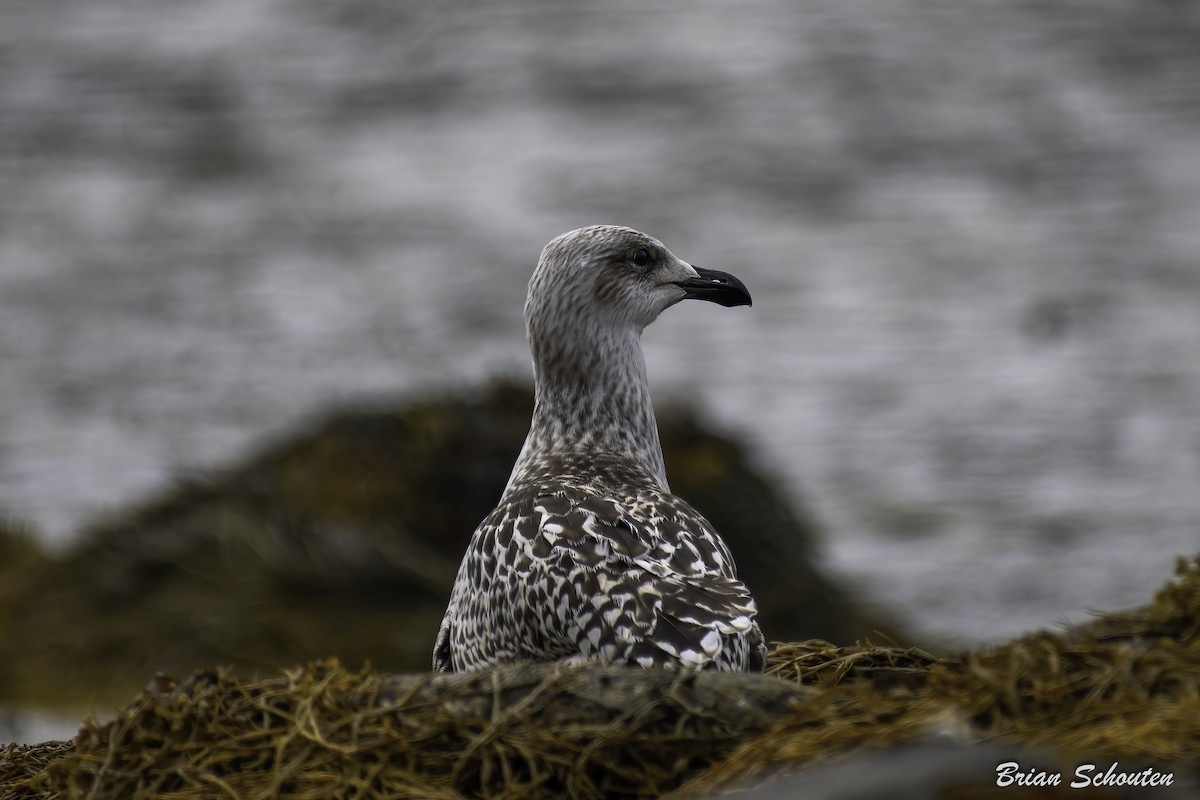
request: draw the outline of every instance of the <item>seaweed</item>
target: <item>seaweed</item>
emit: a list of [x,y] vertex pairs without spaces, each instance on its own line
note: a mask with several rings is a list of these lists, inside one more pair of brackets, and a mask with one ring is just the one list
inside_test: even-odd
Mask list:
[[[858,755],[949,736],[962,747],[1007,745],[1064,759],[1074,755],[1159,766],[1178,775],[1180,784],[1200,778],[1200,648],[1193,614],[1200,592],[1199,556],[1179,562],[1178,575],[1147,607],[1099,617],[1088,625],[1062,632],[1033,632],[999,647],[939,657],[915,648],[879,647],[866,642],[842,648],[821,640],[773,645],[766,675],[552,664],[519,665],[475,673],[394,675],[322,661],[263,678],[239,677],[232,669],[203,670],[180,682],[160,675],[111,722],[87,721],[73,743],[0,750],[0,774],[13,798],[176,798],[421,798],[691,797],[744,788]],[[996,780],[991,767],[972,784],[949,777],[937,796],[973,797]],[[1112,637],[1117,623],[1154,635]]]

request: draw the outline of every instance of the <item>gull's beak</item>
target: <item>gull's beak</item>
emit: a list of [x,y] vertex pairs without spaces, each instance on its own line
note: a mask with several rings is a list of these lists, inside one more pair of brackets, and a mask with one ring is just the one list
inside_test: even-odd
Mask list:
[[723,306],[730,307],[743,305],[752,306],[751,296],[745,286],[737,277],[725,272],[693,266],[699,277],[686,279],[678,283],[686,292],[684,299],[698,299],[717,303]]

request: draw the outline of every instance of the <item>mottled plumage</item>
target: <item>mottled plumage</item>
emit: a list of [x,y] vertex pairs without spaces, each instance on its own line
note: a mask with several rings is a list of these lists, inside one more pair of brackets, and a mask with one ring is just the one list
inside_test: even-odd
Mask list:
[[597,226],[566,233],[546,245],[530,283],[526,304],[526,326],[534,361],[535,407],[531,429],[499,504],[476,529],[462,562],[432,656],[435,670],[462,671],[503,663],[560,659],[732,670],[762,669],[764,650],[754,599],[737,577],[730,550],[706,519],[668,488],[640,343],[641,330],[669,306],[686,298],[706,299],[726,305],[750,304],[749,294],[735,277],[712,270],[700,270],[679,260],[655,239],[628,228]]

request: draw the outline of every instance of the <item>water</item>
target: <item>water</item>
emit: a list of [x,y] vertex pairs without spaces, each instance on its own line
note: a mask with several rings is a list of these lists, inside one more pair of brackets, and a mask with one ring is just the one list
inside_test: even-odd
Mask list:
[[662,239],[683,258],[741,275],[756,298],[751,311],[685,303],[646,331],[649,369],[659,399],[685,398],[752,443],[757,458],[822,522],[826,565],[930,639],[979,641],[1146,600],[1179,554],[1200,550],[1200,57],[1198,12],[1181,4],[1126,2],[1007,3],[874,0],[726,4],[603,0],[585,10],[533,0],[497,5],[213,1],[171,8],[153,2],[9,0],[0,34],[0,484],[0,506],[60,546],[81,525],[186,475],[232,460],[322,408],[381,393],[420,394],[501,374],[529,374],[520,318],[525,283],[541,245],[562,231],[599,221],[633,225]]

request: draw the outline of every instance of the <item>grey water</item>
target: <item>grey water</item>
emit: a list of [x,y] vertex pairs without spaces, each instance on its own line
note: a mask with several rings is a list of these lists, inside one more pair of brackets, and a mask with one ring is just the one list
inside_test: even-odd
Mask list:
[[821,526],[821,561],[867,599],[930,639],[976,643],[1144,601],[1169,576],[1174,556],[1200,550],[1200,54],[1200,12],[1188,4],[1095,0],[1056,3],[926,0],[548,3],[224,0],[175,5],[142,0],[6,0],[0,32],[0,514],[26,521],[57,547],[85,524],[185,477],[231,462],[323,409],[389,393],[413,396],[529,371],[520,315],[526,281],[542,244],[564,230],[601,221],[629,225],[656,235],[684,259],[740,275],[756,297],[752,310],[685,304],[668,312],[644,337],[657,399],[687,401],[749,446],[755,458]]

